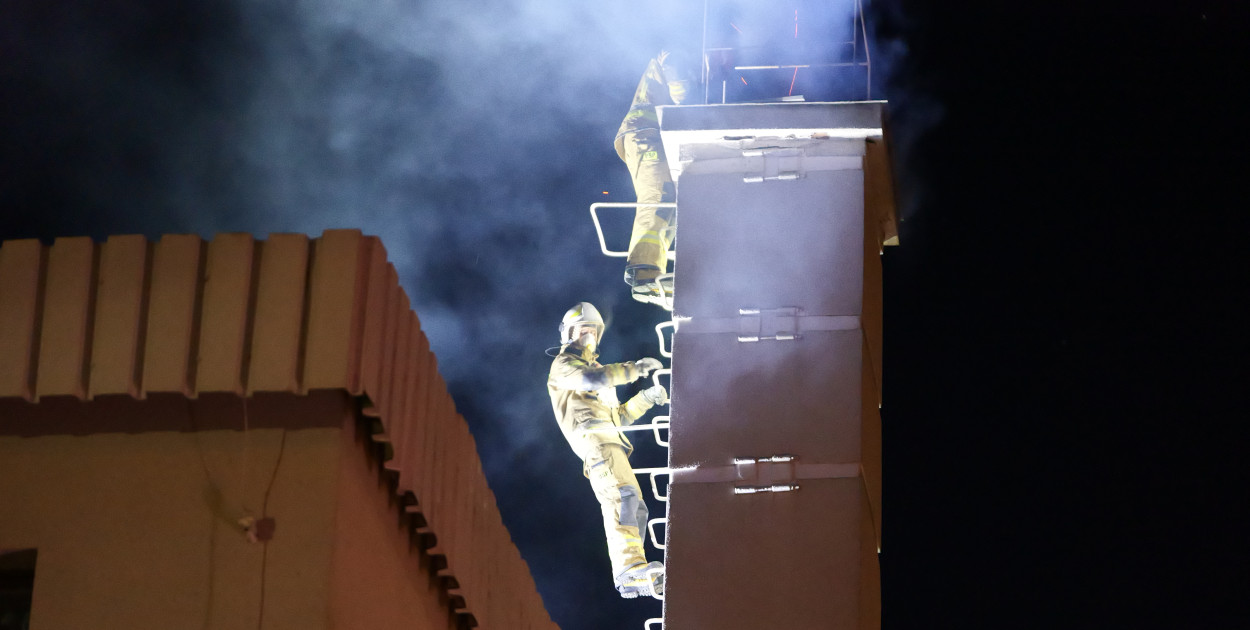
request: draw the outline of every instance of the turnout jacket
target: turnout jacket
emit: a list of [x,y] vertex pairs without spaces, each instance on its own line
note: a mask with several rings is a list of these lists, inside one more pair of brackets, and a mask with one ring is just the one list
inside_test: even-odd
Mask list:
[[630,383],[639,378],[640,373],[633,363],[600,364],[596,361],[597,355],[584,349],[576,343],[564,345],[551,366],[547,383],[555,417],[566,439],[576,454],[584,461],[604,444],[616,444],[622,446],[628,455],[634,449],[625,434],[617,432],[589,433],[585,430],[631,425],[654,405],[640,393],[621,405],[615,391],[616,386]]

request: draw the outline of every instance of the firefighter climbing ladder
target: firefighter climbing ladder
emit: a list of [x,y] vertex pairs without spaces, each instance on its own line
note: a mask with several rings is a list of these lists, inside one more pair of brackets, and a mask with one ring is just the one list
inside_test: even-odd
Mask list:
[[[646,525],[651,544],[663,553],[667,548],[666,542],[660,542],[655,526],[667,524],[668,493],[660,489],[657,477],[671,475],[671,469],[664,467],[633,468],[636,475],[646,475],[649,479],[649,485],[654,498],[665,505],[665,516],[650,519]],[[627,257],[628,251],[609,249],[598,212],[603,208],[636,210],[641,207],[676,208],[676,203],[645,204],[620,202],[601,202],[590,205],[590,214],[595,227],[602,254],[611,257]],[[651,431],[657,444],[667,452],[669,441],[662,436],[661,431],[667,431],[670,425],[670,415],[653,416],[652,423],[597,430],[601,432],[626,432]],[[674,324],[671,318],[655,327],[661,356],[671,359],[672,354],[665,342],[665,329],[672,331]],[[662,385],[662,377],[671,377],[671,367],[652,372],[652,384]],[[663,626],[663,618],[652,618],[645,621],[646,630]],[[669,226],[666,242],[674,243],[675,222]],[[669,313],[673,309],[672,300],[659,304]],[[666,254],[669,261],[675,260],[675,251],[670,249]],[[671,278],[673,274],[662,274],[656,281],[666,277]]]
[[[668,320],[656,326],[661,355],[670,358],[670,368],[652,379],[670,378],[670,414],[621,431],[651,431],[668,452],[668,466],[635,470],[649,476],[653,495],[665,505],[665,515],[647,524],[654,543],[664,552],[666,589],[662,617],[647,620],[646,627],[679,630],[707,627],[819,627],[864,629],[879,627],[881,296],[881,246],[894,243],[893,197],[880,102],[660,107],[661,134],[677,186],[681,237],[670,257],[680,270]],[[604,208],[635,208],[636,204],[595,204],[590,210],[605,255],[625,256],[608,248],[597,212]]]

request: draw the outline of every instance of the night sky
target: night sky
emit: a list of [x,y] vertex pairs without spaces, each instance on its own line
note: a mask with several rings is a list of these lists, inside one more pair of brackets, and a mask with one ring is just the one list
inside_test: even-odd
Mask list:
[[[1113,10],[1080,5],[984,12],[933,2],[875,2],[868,11],[875,52],[874,96],[889,98],[903,246],[885,252],[885,303],[883,627],[888,628],[1212,628],[1244,626],[1246,587],[1244,405],[1247,386],[1244,127],[1250,12],[1218,2]],[[546,0],[332,2],[328,0],[205,1],[190,7],[152,0],[12,1],[0,5],[0,239],[131,233],[306,232],[352,226],[382,237],[477,443],[501,510],[553,617],[564,629],[638,629],[659,603],[620,600],[611,588],[597,505],[553,419],[544,386],[559,317],[574,301],[592,300],[610,320],[602,359],[615,362],[654,354],[659,310],[629,301],[617,259],[601,257],[586,209],[593,201],[633,201],[627,173],[612,149],[613,137],[646,61],[664,46],[700,48],[703,2]],[[634,466],[663,465],[663,453],[641,446]]]

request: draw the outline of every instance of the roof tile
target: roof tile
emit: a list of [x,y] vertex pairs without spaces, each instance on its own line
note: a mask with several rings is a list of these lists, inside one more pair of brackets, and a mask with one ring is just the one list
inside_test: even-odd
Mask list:
[[198,321],[197,304],[199,295],[203,246],[201,239],[194,235],[164,235],[156,245],[151,273],[151,285],[145,341],[141,395],[151,392],[172,392],[192,396],[189,373],[195,328]]
[[110,237],[102,244],[97,285],[91,365],[88,391],[89,397],[110,394],[127,394],[133,397],[138,397],[141,371],[140,353],[144,331],[143,325],[147,312],[145,301],[148,289],[147,283],[149,259],[153,249],[142,235],[121,235]]
[[201,311],[202,315],[196,366],[195,392],[221,392],[243,394],[244,360],[253,285],[253,255],[255,244],[250,234],[221,234],[208,244]]
[[92,293],[96,249],[89,237],[58,238],[49,250],[42,322],[40,329],[39,363],[40,373],[36,386],[36,396],[71,395],[80,399],[86,399],[86,363],[89,344],[89,320],[93,306]]
[[305,290],[308,268],[309,246],[308,237],[301,234],[275,234],[261,247],[259,278],[251,353],[252,368],[249,373],[248,392],[269,391],[302,392],[300,381],[303,332],[305,327]]
[[35,333],[41,304],[42,278],[46,262],[46,252],[38,240],[26,239],[4,242],[0,248],[0,356],[6,360],[0,361],[0,396],[13,396],[32,400],[36,373],[37,337]]

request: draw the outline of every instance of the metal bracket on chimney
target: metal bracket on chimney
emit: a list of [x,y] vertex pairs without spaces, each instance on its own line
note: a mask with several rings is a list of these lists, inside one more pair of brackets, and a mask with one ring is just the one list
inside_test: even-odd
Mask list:
[[783,307],[770,309],[740,308],[738,317],[703,317],[693,318],[681,317],[675,318],[676,330],[685,333],[736,333],[739,342],[756,342],[766,340],[787,341],[801,339],[805,332],[856,330],[861,325],[859,316],[807,315],[799,307]]
[[748,174],[743,177],[743,183],[759,183],[767,181],[793,181],[803,178],[804,174],[803,161],[805,156],[803,150],[799,148],[761,148],[742,150],[742,156],[759,165],[759,174]]
[[761,458],[737,458],[733,460],[739,481],[734,488],[734,494],[751,494],[765,492],[782,492],[798,490],[799,486],[796,482],[795,455],[775,455]]
[[786,307],[782,308],[762,310],[753,308],[739,308],[740,322],[738,341],[743,342],[757,342],[763,340],[795,340],[801,336],[798,331],[797,318],[802,315],[802,310],[795,307]]
[[853,164],[846,156],[833,156],[808,153],[807,147],[762,147],[742,150],[742,157],[758,167],[758,172],[754,174],[746,174],[743,178],[743,183],[761,183],[767,181],[792,181],[803,179],[809,171],[842,170]]
[[769,492],[785,492],[799,489],[798,480],[811,479],[853,478],[860,474],[860,464],[856,462],[834,463],[800,463],[795,455],[773,455],[759,458],[734,458],[732,466],[710,466],[706,465],[675,468],[670,470],[671,484],[698,483],[734,483],[734,494],[751,494]]

